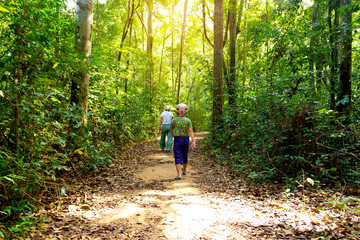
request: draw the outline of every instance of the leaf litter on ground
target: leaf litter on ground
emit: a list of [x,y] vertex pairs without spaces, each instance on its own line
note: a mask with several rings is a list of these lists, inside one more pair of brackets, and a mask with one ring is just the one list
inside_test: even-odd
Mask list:
[[[41,232],[35,232],[31,235],[37,239],[359,239],[359,215],[345,209],[338,209],[329,204],[322,204],[339,198],[341,194],[337,190],[307,188],[303,195],[302,190],[286,191],[284,187],[276,183],[255,184],[249,179],[235,175],[227,166],[219,164],[209,157],[205,156],[201,147],[189,152],[189,174],[180,181],[174,181],[175,171],[172,154],[160,152],[158,145],[158,140],[131,145],[119,153],[112,167],[102,169],[100,175],[83,179],[84,183],[74,177],[66,182],[67,194],[43,209],[40,214],[46,215],[47,223]],[[198,142],[204,134],[197,134]]]

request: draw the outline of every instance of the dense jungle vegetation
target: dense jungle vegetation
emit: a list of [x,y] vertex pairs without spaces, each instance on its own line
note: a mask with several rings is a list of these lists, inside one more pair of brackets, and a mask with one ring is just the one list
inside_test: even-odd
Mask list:
[[[71,175],[82,176],[95,174],[112,162],[115,152],[129,144],[146,140],[156,135],[160,115],[165,105],[171,105],[172,109],[182,101],[189,106],[188,117],[192,120],[195,131],[209,131],[204,152],[233,170],[239,176],[249,176],[254,182],[277,181],[294,188],[305,177],[313,180],[316,187],[333,187],[358,186],[360,182],[360,123],[360,66],[359,1],[349,0],[184,0],[77,0],[77,4],[63,0],[0,0],[0,222],[0,237],[5,238],[5,232],[24,232],[32,227],[33,215],[41,195],[48,194],[62,196],[61,177]],[[13,226],[6,222],[17,222]]]

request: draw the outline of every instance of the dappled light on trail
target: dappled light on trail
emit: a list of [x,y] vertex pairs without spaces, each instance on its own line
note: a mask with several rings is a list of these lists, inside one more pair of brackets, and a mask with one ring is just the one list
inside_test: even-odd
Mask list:
[[198,239],[217,240],[240,239],[318,239],[322,236],[341,236],[345,239],[357,239],[349,237],[355,234],[352,229],[347,228],[344,223],[354,226],[359,225],[359,217],[343,211],[333,211],[326,208],[322,203],[328,197],[336,198],[337,194],[330,191],[303,191],[294,191],[290,193],[281,189],[266,185],[260,186],[234,176],[226,168],[215,164],[198,149],[190,151],[187,173],[181,180],[175,180],[176,173],[172,154],[159,150],[158,141],[132,147],[119,156],[118,163],[114,164],[110,170],[105,171],[99,176],[89,179],[86,185],[78,184],[72,193],[58,202],[58,206],[46,211],[51,220],[44,228],[42,239],[65,239],[69,238],[82,239],[170,239],[189,240]]

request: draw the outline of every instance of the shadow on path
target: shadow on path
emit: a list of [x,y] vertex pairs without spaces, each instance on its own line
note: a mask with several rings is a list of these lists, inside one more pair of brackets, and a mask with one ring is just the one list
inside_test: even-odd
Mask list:
[[[308,193],[309,200],[312,196],[314,204],[307,206],[299,196],[300,192],[295,192],[292,198],[279,188],[266,186],[257,186],[248,181],[233,176],[226,167],[217,165],[204,155],[200,147],[189,153],[189,161],[188,174],[180,180],[174,180],[176,173],[172,153],[165,153],[160,150],[157,141],[133,145],[119,154],[117,161],[98,176],[86,179],[86,184],[79,183],[75,179],[66,186],[68,195],[44,209],[42,213],[47,216],[48,222],[41,234],[33,233],[34,239],[181,239],[185,240],[202,239],[216,240],[229,239],[317,239],[321,236],[332,236],[335,229],[344,231],[336,234],[337,239],[355,239],[353,230],[339,227],[338,222],[329,219],[342,218],[341,214],[319,210],[321,200],[317,200],[319,193],[315,196]],[[359,217],[352,216],[349,220],[358,225]],[[206,133],[196,133],[198,143]]]

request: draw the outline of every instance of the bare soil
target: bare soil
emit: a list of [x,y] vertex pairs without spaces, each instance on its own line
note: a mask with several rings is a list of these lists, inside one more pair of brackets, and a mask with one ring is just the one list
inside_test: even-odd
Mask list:
[[[225,166],[215,164],[213,160],[205,156],[201,147],[190,151],[188,173],[180,180],[174,180],[176,172],[172,153],[161,152],[157,140],[140,144],[136,144],[121,152],[112,166],[103,170],[98,176],[84,179],[73,179],[68,181],[63,189],[66,195],[45,207],[41,212],[46,218],[47,222],[41,233],[35,232],[31,234],[34,239],[194,239],[325,239],[359,239],[359,216],[350,211],[337,209],[322,203],[328,200],[340,199],[344,197],[338,191],[306,189],[303,194],[302,189],[285,192],[286,188],[271,184],[255,185],[249,179],[236,176]],[[205,133],[197,133],[196,137],[199,144]]]

